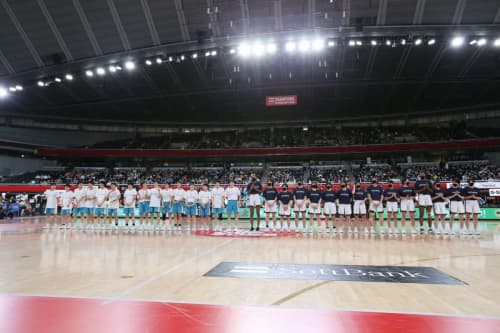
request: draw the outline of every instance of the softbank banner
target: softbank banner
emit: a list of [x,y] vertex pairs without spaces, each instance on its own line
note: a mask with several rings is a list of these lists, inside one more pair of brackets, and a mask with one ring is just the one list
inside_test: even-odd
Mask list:
[[281,96],[266,96],[266,99],[265,104],[267,107],[288,106],[294,106],[298,104],[298,96],[296,95],[285,95]]
[[402,283],[438,284],[457,285],[465,285],[466,283],[432,267],[387,266],[342,265],[293,264],[222,262],[204,275],[210,277],[278,279],[321,280],[346,281],[371,282]]

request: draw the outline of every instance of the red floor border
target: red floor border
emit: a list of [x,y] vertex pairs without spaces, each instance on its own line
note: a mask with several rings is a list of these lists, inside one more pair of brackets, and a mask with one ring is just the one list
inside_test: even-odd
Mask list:
[[119,301],[107,303],[103,300],[95,299],[0,295],[0,333],[20,333],[35,332],[44,333],[121,332],[128,333],[143,332],[154,333],[158,332],[193,333],[288,332],[286,333],[307,332],[321,333],[325,332],[352,333],[364,332],[379,333],[389,333],[400,332],[417,333],[421,332],[430,333],[437,332],[448,333],[489,333],[500,332],[500,320],[468,317],[348,311],[300,309],[287,309],[275,307],[255,307],[210,305],[137,301]]

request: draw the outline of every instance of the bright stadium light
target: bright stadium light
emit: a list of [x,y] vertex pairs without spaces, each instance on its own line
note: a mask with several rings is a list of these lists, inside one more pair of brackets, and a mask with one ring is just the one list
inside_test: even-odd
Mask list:
[[102,76],[106,74],[106,72],[104,68],[100,67],[96,69],[96,71],[97,75]]
[[148,59],[146,61],[145,59],[145,63],[147,66],[151,66],[152,65],[152,61]]
[[90,70],[86,70],[85,74],[86,74],[87,77],[93,77],[94,73]]
[[198,57],[198,55],[199,54],[196,53],[192,54],[192,58],[195,59],[199,58]]
[[325,45],[325,44],[324,40],[320,39],[315,39],[312,43],[312,47],[313,51],[320,51],[324,49]]
[[328,41],[328,47],[334,47],[336,45],[335,42],[336,41]]
[[205,51],[205,56],[208,57],[210,56],[210,52],[208,50],[206,53]]
[[111,64],[108,68],[108,69],[111,73],[115,73],[117,70],[116,66],[112,65]]
[[422,40],[423,39],[419,38],[415,40],[415,45],[418,46],[422,44]]
[[230,54],[232,54],[236,53],[236,50],[233,48],[232,47],[229,51]]
[[262,56],[263,55],[265,50],[263,44],[262,44],[259,42],[255,42],[252,47],[253,54],[258,57]]
[[163,59],[158,57],[157,59],[156,57],[156,63],[158,64],[162,64],[163,60]]
[[247,43],[243,43],[239,45],[238,50],[238,55],[242,57],[247,57],[250,53],[250,47]]
[[310,51],[311,46],[309,41],[303,40],[299,42],[298,48],[300,52],[306,52]]
[[460,36],[456,37],[455,37],[451,40],[450,45],[455,48],[461,47],[464,43],[464,38]]
[[8,96],[8,92],[5,88],[1,87],[0,88],[0,98],[4,98]]
[[9,91],[14,92],[16,92],[16,88],[12,86],[13,87],[9,87]]
[[180,58],[181,61],[184,61],[185,59],[185,55],[181,55]]
[[54,80],[59,83],[62,82],[62,79],[58,77],[55,77]]
[[400,45],[404,45],[402,46],[406,45],[406,39],[401,39],[400,43],[402,44]]
[[388,46],[391,46],[392,44],[391,40],[387,39],[389,40],[386,40],[385,44]]
[[266,52],[270,54],[275,54],[277,51],[277,45],[274,43],[268,43],[266,47]]
[[285,50],[290,53],[293,53],[296,49],[296,43],[292,41],[290,41],[285,44]]
[[216,56],[217,55],[217,51],[216,50],[212,50],[210,54],[212,56]]
[[482,38],[478,40],[477,45],[480,46],[484,46],[487,42],[488,41],[484,38]]
[[169,62],[173,62],[173,57],[171,56],[169,56],[168,59]]
[[350,40],[348,43],[348,45],[352,47],[356,45],[356,42],[354,40]]
[[136,66],[134,62],[130,61],[126,61],[128,62],[124,62],[126,63],[124,64],[126,69],[130,71],[135,69]]
[[42,81],[38,81],[37,84],[39,87],[44,87],[45,85],[46,84]]
[[16,85],[15,87],[17,91],[23,91],[23,87],[20,85]]
[[437,41],[433,38],[429,40],[427,44],[430,45],[434,45],[436,42]]
[[500,47],[500,38],[498,38],[494,40],[493,45],[495,47]]
[[376,46],[377,45],[377,41],[375,40],[371,40],[371,44],[372,46]]
[[363,44],[361,40],[357,40],[356,43],[357,46],[361,46]]

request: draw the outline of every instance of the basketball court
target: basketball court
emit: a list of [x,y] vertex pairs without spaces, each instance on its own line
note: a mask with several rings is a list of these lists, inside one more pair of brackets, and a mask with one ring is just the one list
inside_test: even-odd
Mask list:
[[500,274],[500,231],[496,223],[490,222],[482,236],[403,236],[382,239],[378,236],[318,234],[276,234],[260,237],[237,236],[226,237],[205,233],[135,231],[131,232],[85,231],[58,229],[44,230],[43,219],[1,226],[0,254],[1,258],[0,312],[5,313],[0,320],[0,332],[104,332],[115,331],[138,332],[162,332],[169,329],[178,332],[301,332],[312,329],[319,332],[500,332],[500,286],[497,281]]

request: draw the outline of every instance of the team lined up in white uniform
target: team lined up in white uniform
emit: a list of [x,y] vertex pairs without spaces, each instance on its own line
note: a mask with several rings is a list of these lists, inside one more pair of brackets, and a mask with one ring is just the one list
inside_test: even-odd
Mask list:
[[[419,207],[420,232],[424,232],[423,217],[427,213],[428,233],[454,234],[454,221],[456,215],[460,223],[460,232],[464,234],[478,233],[479,192],[472,182],[463,190],[455,181],[450,189],[442,190],[439,183],[433,184],[422,172],[412,188],[407,180],[400,189],[394,189],[390,182],[385,190],[374,180],[371,185],[364,189],[358,183],[352,190],[344,183],[339,191],[334,191],[329,184],[323,192],[314,183],[311,190],[306,190],[301,182],[291,193],[284,184],[280,193],[270,182],[265,190],[254,178],[247,188],[250,209],[251,231],[260,229],[260,206],[264,206],[266,227],[273,230],[310,232],[316,231],[356,233],[364,228],[365,233],[376,233],[375,221],[378,214],[380,233],[400,233],[404,234],[408,231],[407,222],[409,216],[411,233],[418,233],[415,218],[415,207]],[[241,205],[241,191],[232,181],[225,190],[218,181],[210,192],[205,184],[197,191],[193,184],[185,191],[179,182],[173,189],[167,184],[162,188],[156,182],[151,189],[143,183],[138,191],[130,183],[123,194],[124,227],[150,230],[155,229],[165,230],[180,229],[184,225],[191,230],[222,230],[222,212],[227,212],[226,231],[238,231],[238,212]],[[88,229],[109,229],[119,227],[118,212],[121,196],[116,184],[112,184],[108,190],[102,181],[97,189],[90,182],[85,189],[80,182],[75,192],[71,191],[69,186],[65,186],[65,191],[61,193],[56,190],[54,185],[44,193],[47,199],[46,214],[53,217],[57,214],[58,200],[61,205],[61,215],[65,224],[69,225],[71,213],[75,222],[84,220]],[[446,212],[445,203],[449,201],[450,211],[450,219],[447,225],[445,221]],[[137,225],[135,219],[135,207],[139,208],[139,220]],[[289,221],[293,210],[295,217],[294,225]],[[218,217],[215,225],[211,226],[211,217]],[[384,202],[388,220],[383,220]],[[398,226],[398,214],[401,210],[401,226]],[[257,217],[257,225],[254,230],[254,212]],[[366,219],[367,204],[370,218]],[[308,211],[310,219],[305,219]],[[434,210],[434,219],[430,216]],[[277,215],[281,216],[278,222]]]

